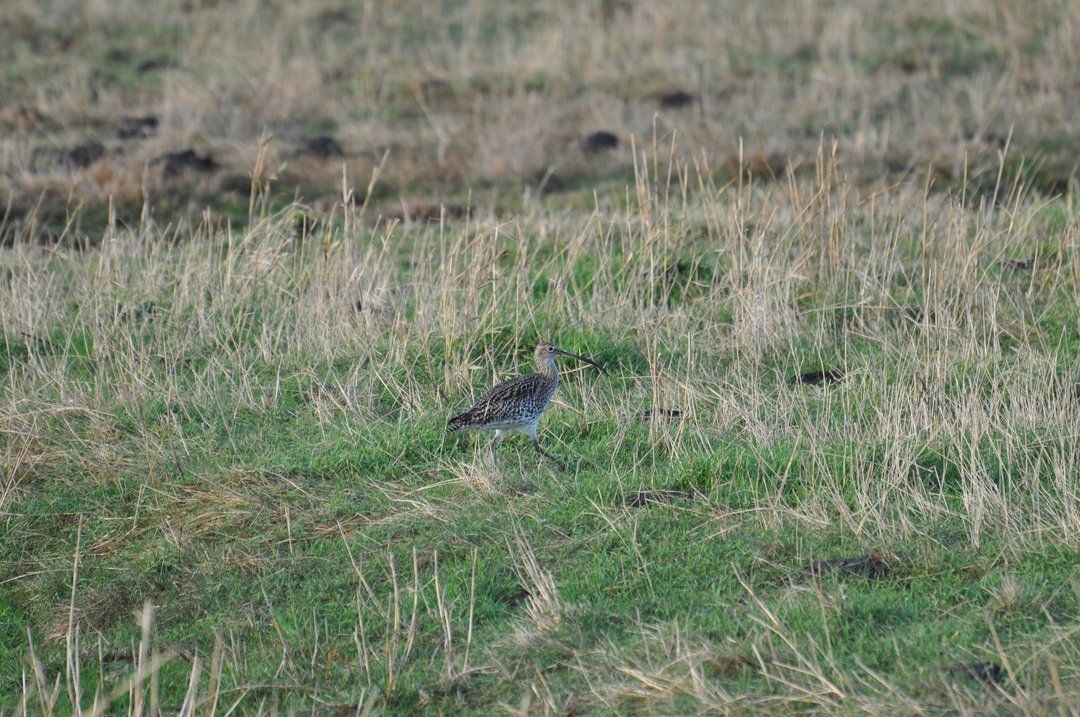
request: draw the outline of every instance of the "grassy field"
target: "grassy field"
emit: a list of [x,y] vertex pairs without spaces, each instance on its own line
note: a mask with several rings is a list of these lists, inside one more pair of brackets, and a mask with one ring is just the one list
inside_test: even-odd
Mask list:
[[[718,2],[420,3],[9,0],[0,12],[0,716],[44,714],[1063,714],[1080,714],[1080,120],[1080,5],[1064,1]],[[484,437],[444,434],[445,423],[495,382],[529,369],[534,345],[547,339],[606,364],[605,374],[570,363],[539,437],[570,469],[538,463],[526,439],[508,438],[493,468]],[[616,147],[589,149],[594,131],[612,132]]]

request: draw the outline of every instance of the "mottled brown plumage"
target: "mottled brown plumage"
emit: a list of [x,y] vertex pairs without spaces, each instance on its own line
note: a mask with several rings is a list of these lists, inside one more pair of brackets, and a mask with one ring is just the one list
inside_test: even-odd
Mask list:
[[592,360],[566,352],[551,344],[545,343],[536,347],[535,354],[538,372],[513,378],[497,385],[484,394],[476,404],[466,411],[450,419],[446,431],[451,432],[474,430],[495,430],[495,435],[491,445],[491,456],[494,465],[498,446],[504,434],[514,432],[529,435],[538,454],[553,461],[561,468],[562,462],[542,449],[536,437],[537,423],[557,390],[559,378],[556,366],[556,359],[561,356],[578,359],[590,363],[602,372],[602,367]]

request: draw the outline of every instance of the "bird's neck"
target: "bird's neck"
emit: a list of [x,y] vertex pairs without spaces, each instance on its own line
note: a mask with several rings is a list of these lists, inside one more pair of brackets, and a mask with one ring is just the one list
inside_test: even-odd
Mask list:
[[538,357],[537,361],[539,374],[553,381],[558,381],[558,374],[556,366],[556,362],[554,357]]

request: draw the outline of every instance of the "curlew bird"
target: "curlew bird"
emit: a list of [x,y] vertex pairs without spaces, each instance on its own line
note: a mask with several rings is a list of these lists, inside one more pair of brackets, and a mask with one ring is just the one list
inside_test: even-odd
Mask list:
[[600,364],[587,358],[566,352],[551,343],[543,343],[537,346],[534,354],[538,369],[537,373],[518,376],[497,385],[484,394],[477,403],[466,411],[450,419],[446,431],[450,433],[471,430],[494,430],[495,434],[491,444],[492,465],[495,465],[498,446],[505,434],[514,432],[527,434],[532,440],[533,446],[539,455],[552,461],[562,470],[565,466],[560,460],[541,447],[536,434],[538,422],[556,391],[559,378],[555,360],[560,357],[574,358],[589,363],[603,373],[603,368]]

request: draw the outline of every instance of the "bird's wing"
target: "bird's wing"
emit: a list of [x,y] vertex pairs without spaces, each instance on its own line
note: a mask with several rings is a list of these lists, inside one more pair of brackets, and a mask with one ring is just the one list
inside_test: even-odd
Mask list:
[[470,425],[478,426],[514,417],[516,404],[530,402],[530,397],[537,393],[535,384],[539,379],[538,375],[530,374],[512,378],[491,388],[471,407],[463,413],[453,417],[450,422],[451,431]]
[[524,375],[515,377],[496,385],[483,394],[469,412],[480,410],[485,413],[485,409],[493,409],[508,401],[514,401],[524,392],[532,381],[532,375]]

